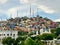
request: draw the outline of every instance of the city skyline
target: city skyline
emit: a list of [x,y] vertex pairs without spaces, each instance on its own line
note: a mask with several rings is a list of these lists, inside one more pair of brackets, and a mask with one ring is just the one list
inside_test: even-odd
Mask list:
[[[17,16],[17,12],[18,10],[18,15],[19,17],[26,16],[30,16],[30,4],[31,6],[31,15],[34,16],[32,15],[36,16],[37,14],[43,17],[46,17],[54,21],[55,20],[60,19],[60,7],[59,3],[60,5],[60,0],[32,0],[34,1],[30,0],[0,0],[0,20],[2,17],[2,21],[3,20],[7,18],[10,18],[10,16],[13,17],[13,18]],[[37,10],[38,8],[38,12]],[[13,16],[11,16],[11,15],[12,15]]]

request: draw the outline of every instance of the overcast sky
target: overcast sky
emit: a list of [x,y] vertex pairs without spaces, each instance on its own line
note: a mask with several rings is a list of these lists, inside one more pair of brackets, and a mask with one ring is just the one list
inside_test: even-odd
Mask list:
[[[41,16],[43,17],[47,17],[52,20],[55,20],[60,19],[60,0],[0,0],[0,20],[2,17],[2,20],[5,20],[7,18],[13,17],[13,18],[17,16],[17,9],[18,11],[18,15],[19,17],[26,16],[30,16],[30,5],[32,10],[31,11],[31,13],[32,17],[33,15],[34,14],[36,17],[37,13]],[[38,12],[37,10],[38,8]],[[33,13],[33,12],[34,12],[34,13]]]

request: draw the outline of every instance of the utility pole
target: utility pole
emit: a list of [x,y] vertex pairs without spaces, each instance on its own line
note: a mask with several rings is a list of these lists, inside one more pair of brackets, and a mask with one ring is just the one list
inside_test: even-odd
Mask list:
[[38,14],[38,7],[37,9],[37,16]]

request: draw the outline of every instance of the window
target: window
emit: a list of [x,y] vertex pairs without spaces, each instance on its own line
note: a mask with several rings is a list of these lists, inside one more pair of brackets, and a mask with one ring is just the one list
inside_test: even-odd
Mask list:
[[9,35],[12,36],[12,34]]
[[9,34],[6,35],[9,36]]
[[1,37],[1,33],[0,35]]
[[5,34],[4,35],[5,37]]
[[13,34],[13,37],[15,37],[15,34]]

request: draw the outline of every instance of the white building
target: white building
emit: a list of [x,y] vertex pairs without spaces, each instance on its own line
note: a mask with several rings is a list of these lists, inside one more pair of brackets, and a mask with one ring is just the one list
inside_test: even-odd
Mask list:
[[15,39],[18,37],[18,31],[14,30],[0,30],[0,41],[2,41],[2,39],[7,37],[11,37]]
[[[51,33],[50,29],[49,28],[47,32],[47,30],[42,28],[41,30],[40,28],[40,33],[39,31],[40,35],[41,35],[45,33]],[[36,35],[38,35],[38,31],[36,31]]]
[[49,27],[48,31],[43,29],[40,29],[40,33],[41,35],[45,33],[51,33],[50,29]]

